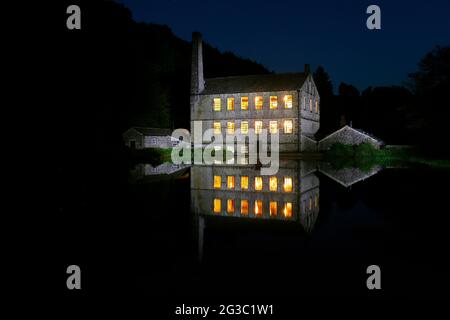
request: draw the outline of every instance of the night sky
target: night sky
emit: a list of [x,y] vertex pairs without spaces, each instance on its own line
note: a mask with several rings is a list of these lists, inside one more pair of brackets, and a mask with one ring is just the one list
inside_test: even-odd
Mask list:
[[[186,40],[190,40],[192,31],[200,31],[207,42],[223,51],[231,51],[236,54],[259,62],[275,72],[291,72],[302,71],[305,63],[310,63],[314,71],[318,65],[323,65],[330,75],[336,90],[340,82],[350,83],[362,90],[371,85],[402,85],[407,79],[407,74],[416,70],[417,64],[421,57],[436,45],[450,45],[450,0],[402,1],[357,1],[353,0],[327,1],[322,0],[296,1],[213,0],[205,1],[159,0],[117,0],[123,3],[132,11],[134,19],[139,22],[149,22],[168,25],[176,35]],[[381,7],[381,30],[370,31],[366,27],[366,9],[371,3]]]

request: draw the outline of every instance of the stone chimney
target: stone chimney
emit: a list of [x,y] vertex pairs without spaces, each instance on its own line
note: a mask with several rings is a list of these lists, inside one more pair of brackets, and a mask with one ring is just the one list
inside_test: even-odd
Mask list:
[[304,67],[304,72],[305,74],[309,74],[310,72],[310,65],[309,64],[305,64]]
[[192,37],[192,50],[191,73],[191,94],[197,94],[201,93],[204,89],[203,65],[202,48],[202,35],[198,32],[193,32]]

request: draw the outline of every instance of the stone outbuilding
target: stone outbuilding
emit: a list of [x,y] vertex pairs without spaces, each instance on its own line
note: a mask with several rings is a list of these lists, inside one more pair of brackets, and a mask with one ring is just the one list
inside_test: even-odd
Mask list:
[[327,136],[318,142],[318,149],[321,151],[325,151],[330,149],[333,144],[340,143],[350,145],[358,145],[364,143],[368,143],[379,149],[384,143],[380,140],[365,132],[361,130],[353,128],[347,125]]
[[170,129],[152,128],[144,127],[132,127],[123,133],[123,141],[129,148],[134,149],[157,148],[171,148],[176,145],[180,141],[172,141],[171,132],[173,131]]

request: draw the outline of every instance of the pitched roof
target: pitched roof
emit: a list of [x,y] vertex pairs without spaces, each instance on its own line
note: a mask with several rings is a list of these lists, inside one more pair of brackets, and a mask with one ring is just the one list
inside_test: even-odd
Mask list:
[[284,74],[267,74],[261,75],[237,76],[205,79],[205,88],[201,94],[206,94],[237,93],[266,92],[295,90],[300,89],[308,75],[305,73],[286,73]]
[[129,129],[133,129],[141,133],[145,136],[170,136],[172,132],[172,130],[163,128],[164,129],[158,128],[138,127],[133,127]]

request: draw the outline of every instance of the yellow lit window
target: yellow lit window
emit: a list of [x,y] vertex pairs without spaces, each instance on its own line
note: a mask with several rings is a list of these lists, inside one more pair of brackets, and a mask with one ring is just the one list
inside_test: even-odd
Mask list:
[[248,97],[241,97],[241,110],[248,110]]
[[220,213],[221,211],[221,199],[215,198],[213,203],[214,205],[214,213]]
[[227,122],[227,130],[228,134],[234,134],[235,128],[235,123],[233,122]]
[[287,218],[293,217],[292,216],[292,204],[291,202],[287,202],[284,204],[283,211],[283,216]]
[[235,209],[235,207],[234,200],[232,199],[228,199],[227,202],[227,212],[230,213],[234,213]]
[[312,98],[310,98],[309,101],[309,109],[311,113],[312,111]]
[[277,191],[277,177],[273,176],[274,177],[270,177],[269,182],[270,191]]
[[230,189],[234,189],[235,185],[235,177],[233,176],[227,176],[227,188]]
[[318,206],[318,197],[319,196],[315,195],[315,205],[316,209]]
[[270,214],[271,218],[273,216],[277,216],[277,202],[275,201],[270,201]]
[[285,120],[283,124],[284,128],[284,133],[287,134],[292,134],[293,132],[293,121],[291,120]]
[[248,200],[241,200],[241,214],[244,215],[248,215],[249,209],[249,205]]
[[270,109],[277,109],[277,96],[270,96]]
[[263,186],[262,177],[255,177],[255,190],[257,191],[261,191]]
[[246,134],[248,133],[249,125],[248,121],[241,121],[241,133]]
[[215,98],[214,97],[213,102],[214,111],[221,111],[221,99],[219,98]]
[[270,121],[269,124],[269,129],[271,134],[276,134],[278,130],[278,122],[276,121]]
[[319,111],[319,104],[317,100],[315,102],[315,112],[318,113]]
[[292,107],[292,95],[287,95],[285,96],[284,97],[284,105],[285,109],[291,109]]
[[255,132],[256,134],[260,134],[262,131],[263,124],[262,121],[257,121],[259,120],[255,121]]
[[241,176],[241,189],[244,190],[248,190],[248,185],[249,177],[247,176]]
[[261,216],[262,214],[262,200],[256,200],[255,203],[254,210],[254,214],[257,216]]
[[227,98],[227,110],[232,111],[234,111],[234,98],[230,97],[232,98]]
[[219,122],[214,122],[213,125],[214,130],[214,134],[221,134],[221,123]]
[[283,188],[285,193],[286,192],[292,192],[293,188],[293,184],[292,177],[284,177]]
[[221,187],[221,176],[219,176],[215,175],[214,178],[214,188],[216,189],[220,189]]
[[255,110],[262,110],[263,104],[263,97],[261,96],[256,96],[255,99]]

